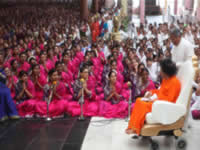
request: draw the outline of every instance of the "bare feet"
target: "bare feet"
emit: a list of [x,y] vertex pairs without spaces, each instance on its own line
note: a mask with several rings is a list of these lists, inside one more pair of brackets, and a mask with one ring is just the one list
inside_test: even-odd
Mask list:
[[135,133],[135,131],[131,129],[127,129],[125,130],[126,134],[130,134],[128,135],[133,134]]

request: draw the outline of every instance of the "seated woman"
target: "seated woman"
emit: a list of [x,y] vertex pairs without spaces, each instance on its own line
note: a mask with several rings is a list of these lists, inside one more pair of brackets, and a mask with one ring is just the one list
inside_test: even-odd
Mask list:
[[68,93],[66,85],[61,81],[59,80],[59,76],[57,71],[54,69],[53,69],[49,71],[49,83],[44,86],[45,99],[46,101],[39,101],[36,105],[36,113],[41,117],[45,117],[47,114],[47,101],[50,102],[49,109],[49,113],[50,117],[59,117],[63,116],[66,111],[66,110],[68,103]]
[[[79,102],[78,102],[82,95],[84,98],[84,105],[83,107],[84,115],[89,116],[97,116],[98,114],[98,103],[96,97],[95,89],[95,85],[93,81],[90,81],[94,78],[90,78],[89,73],[89,71],[88,66],[83,65],[82,69],[81,67],[80,70],[80,74],[79,78],[75,81],[73,86],[74,92],[74,100],[76,101],[69,102],[68,107],[68,113],[74,116],[80,115],[81,111]],[[82,90],[84,94],[83,96],[82,94]]]
[[139,97],[143,97],[144,95],[147,91],[155,89],[155,86],[153,82],[150,78],[149,75],[149,71],[145,68],[143,68],[141,72],[141,80],[136,86],[136,95],[134,96]]
[[[106,85],[104,89],[104,91],[105,101],[100,101],[99,115],[108,118],[114,118],[112,117],[119,118],[123,118],[127,116],[128,112],[128,97],[126,100],[127,95],[129,95],[129,91],[126,89],[124,85],[117,81],[117,74],[115,71],[111,71],[108,76],[109,78],[109,80]],[[126,83],[129,84],[130,87],[130,83]]]
[[35,91],[35,99],[38,100],[43,100],[44,96],[44,84],[45,86],[47,82],[47,78],[41,73],[40,72],[40,65],[38,64],[36,64],[32,66],[31,69],[32,70],[31,73],[30,78],[34,85]]
[[35,113],[35,99],[34,101],[35,94],[35,90],[33,82],[30,80],[28,78],[27,72],[23,71],[20,71],[19,76],[19,80],[16,85],[15,88],[16,92],[15,93],[15,98],[17,106],[18,111],[20,116],[25,117],[33,117],[33,116]]
[[176,75],[177,69],[175,63],[173,62],[169,59],[165,59],[160,62],[161,69],[160,73],[162,77],[162,81],[161,85],[159,89],[153,90],[150,91],[145,94],[145,99],[143,98],[138,98],[132,111],[132,112],[128,127],[126,130],[126,133],[129,134],[137,133],[139,135],[142,128],[143,127],[146,115],[148,113],[152,111],[152,104],[156,101],[163,100],[161,101],[166,101],[170,102],[175,103],[179,95],[181,88],[181,84],[179,80],[177,79]]
[[10,89],[5,85],[6,79],[5,75],[1,72],[0,73],[0,122],[7,120],[8,118],[13,119],[17,119],[19,118],[17,110],[12,98],[11,95]]

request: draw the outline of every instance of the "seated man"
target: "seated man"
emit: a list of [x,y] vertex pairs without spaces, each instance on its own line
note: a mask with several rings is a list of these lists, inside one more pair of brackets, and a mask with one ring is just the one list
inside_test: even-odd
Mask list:
[[5,86],[6,79],[5,75],[1,72],[0,73],[0,122],[4,121],[9,118],[12,119],[18,119],[19,117],[17,112],[16,107],[11,96],[11,93],[9,88]]
[[156,101],[161,100],[170,102],[175,103],[179,95],[181,88],[181,84],[180,82],[175,75],[176,75],[177,69],[176,65],[169,59],[165,59],[160,62],[161,71],[160,72],[162,78],[162,82],[160,88],[155,90],[152,90],[146,93],[144,97],[145,98],[139,98],[137,99],[134,107],[132,112],[128,127],[126,130],[126,133],[129,134],[137,133],[139,135],[142,128],[143,127],[146,115],[148,113],[152,111],[152,104]]

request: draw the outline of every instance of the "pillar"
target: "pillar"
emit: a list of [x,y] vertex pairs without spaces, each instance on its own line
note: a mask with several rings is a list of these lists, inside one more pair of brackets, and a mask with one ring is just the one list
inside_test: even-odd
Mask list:
[[88,9],[88,0],[79,0],[81,1],[80,4],[81,5],[80,8],[81,6],[80,13],[81,19],[86,20],[88,19],[89,12]]
[[127,0],[121,0],[121,9],[123,16],[127,16],[127,12],[128,14],[127,9]]
[[174,15],[177,15],[178,7],[178,0],[174,0]]
[[140,23],[144,24],[145,22],[145,0],[140,0]]
[[99,12],[99,0],[93,0],[93,9],[95,13]]

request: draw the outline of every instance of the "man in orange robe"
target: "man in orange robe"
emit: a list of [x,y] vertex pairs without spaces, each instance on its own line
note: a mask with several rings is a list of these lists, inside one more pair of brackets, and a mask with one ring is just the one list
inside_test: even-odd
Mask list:
[[[160,89],[152,90],[144,97],[147,99],[149,99],[149,101],[143,101],[143,98],[139,98],[137,99],[132,112],[128,127],[126,130],[126,133],[129,134],[136,133],[139,135],[142,128],[144,124],[146,116],[146,114],[152,111],[152,105],[154,101],[156,101],[161,100],[170,102],[175,103],[179,95],[181,88],[181,84],[180,82],[175,75],[171,76],[169,76],[165,73],[163,73],[164,71],[162,70],[168,70],[165,68],[163,69],[161,65],[161,76],[163,76],[162,74],[164,74],[164,79],[163,77],[162,83],[160,87]],[[150,97],[155,94],[156,94],[157,98],[153,100],[150,100]],[[170,61],[172,62],[171,59]]]

